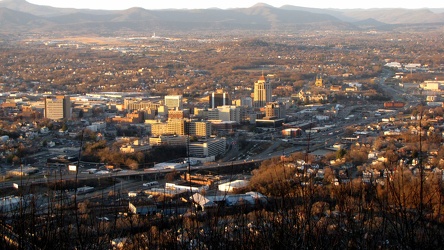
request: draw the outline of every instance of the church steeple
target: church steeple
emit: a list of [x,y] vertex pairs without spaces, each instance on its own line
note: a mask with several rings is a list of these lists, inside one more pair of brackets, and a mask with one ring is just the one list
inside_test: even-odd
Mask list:
[[315,86],[320,87],[324,87],[324,81],[322,77],[322,75],[317,75],[316,77]]

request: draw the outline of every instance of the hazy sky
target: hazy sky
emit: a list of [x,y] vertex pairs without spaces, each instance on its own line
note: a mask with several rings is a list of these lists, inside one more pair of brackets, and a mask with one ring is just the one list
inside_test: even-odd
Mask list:
[[285,4],[304,7],[327,8],[415,8],[444,8],[444,1],[440,0],[377,0],[335,0],[256,0],[169,0],[27,0],[28,2],[41,5],[47,5],[57,7],[86,8],[93,9],[113,9],[111,10],[127,9],[133,7],[141,7],[147,9],[166,9],[171,8],[178,9],[185,8],[192,9],[217,7],[222,9],[231,8],[243,8],[250,7],[259,2],[266,3],[275,7],[280,7]]

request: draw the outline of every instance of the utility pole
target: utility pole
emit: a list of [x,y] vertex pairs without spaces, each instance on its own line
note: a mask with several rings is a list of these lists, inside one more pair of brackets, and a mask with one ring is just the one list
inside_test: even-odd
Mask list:
[[421,110],[419,122],[419,156],[418,154],[419,159],[420,177],[420,201],[419,208],[420,220],[422,220],[423,212],[423,186],[424,178],[422,156],[422,125],[421,123],[423,115],[423,110]]

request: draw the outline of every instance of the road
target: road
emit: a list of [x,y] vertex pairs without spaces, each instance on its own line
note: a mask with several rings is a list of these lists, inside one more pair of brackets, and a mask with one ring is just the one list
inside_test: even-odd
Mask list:
[[[224,157],[223,162],[208,164],[204,166],[191,166],[191,170],[204,169],[209,169],[228,166],[245,164],[247,162],[255,163],[278,156],[299,151],[303,151],[307,149],[306,145],[295,146],[284,150],[279,149],[281,144],[281,140],[277,139],[271,140],[271,146],[259,154],[246,156],[248,158],[242,159],[238,159],[239,154],[238,133],[231,141],[228,154]],[[374,105],[357,105],[346,107],[340,111],[334,123],[337,124],[337,128],[333,128],[334,132],[328,131],[311,134],[311,142],[317,142],[309,147],[311,151],[321,147],[332,146],[344,133],[345,128],[352,125],[358,124],[366,125],[374,122],[383,117],[368,117],[366,120],[361,117],[357,117],[347,120],[346,118],[355,108],[375,109],[378,107]],[[60,174],[48,176],[36,175],[25,178],[21,181],[26,185],[33,184],[39,184],[61,179],[68,180],[84,180],[105,177],[113,177],[117,178],[155,173],[163,174],[173,171],[170,169],[162,169],[164,170],[142,171],[134,171],[130,170],[100,175],[96,174],[87,174],[79,172],[77,177],[75,173],[64,171]],[[407,95],[402,91],[385,84],[386,79],[392,76],[392,72],[388,70],[383,70],[382,74],[376,81],[385,93],[395,99],[402,98],[407,99],[411,104],[419,101],[417,97]],[[21,180],[14,179],[16,180],[0,182],[0,188],[11,187],[13,183],[17,183]]]
[[408,103],[409,104],[418,104],[421,100],[417,97],[410,94],[412,93],[406,93],[403,89],[390,86],[385,83],[387,79],[393,76],[393,72],[391,70],[383,69],[383,71],[381,75],[376,81],[386,95],[390,96],[394,101],[404,101]]

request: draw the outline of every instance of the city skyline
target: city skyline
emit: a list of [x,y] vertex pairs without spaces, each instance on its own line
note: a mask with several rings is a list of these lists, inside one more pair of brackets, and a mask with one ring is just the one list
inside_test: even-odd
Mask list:
[[62,1],[50,0],[26,0],[30,3],[64,8],[104,9],[109,10],[121,10],[135,7],[139,7],[147,9],[198,9],[219,8],[223,9],[236,8],[247,8],[259,3],[264,3],[276,7],[280,7],[284,5],[290,5],[303,7],[316,8],[351,9],[391,8],[419,9],[422,8],[444,8],[444,3],[437,1],[400,1],[402,0],[386,1],[379,0],[371,1],[356,1],[352,2],[346,1],[337,1],[333,2],[325,0],[314,0],[309,2],[297,0],[255,0],[235,1],[231,0],[225,1],[206,1],[202,0],[190,1],[177,1],[173,0],[159,1],[141,1],[137,0],[117,1],[101,1],[73,0]]

